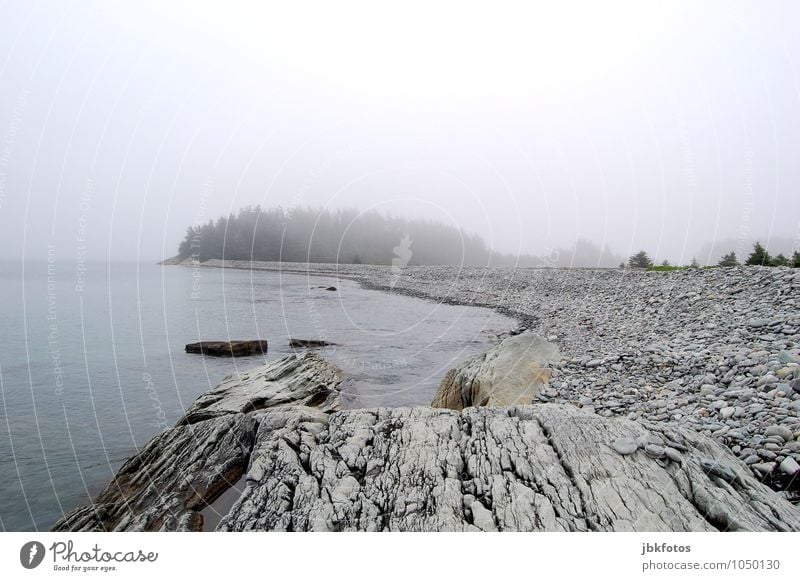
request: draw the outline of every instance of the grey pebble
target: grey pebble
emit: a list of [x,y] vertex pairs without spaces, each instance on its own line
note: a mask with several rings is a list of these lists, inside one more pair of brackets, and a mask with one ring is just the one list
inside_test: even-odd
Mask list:
[[793,476],[799,472],[800,472],[800,464],[791,457],[787,457],[780,463],[780,468],[786,475]]
[[658,444],[650,443],[645,446],[644,450],[646,455],[651,458],[656,459],[663,458],[665,455],[665,447]]
[[612,444],[612,448],[618,453],[622,455],[630,455],[636,452],[638,448],[638,443],[632,439],[624,438],[617,438]]

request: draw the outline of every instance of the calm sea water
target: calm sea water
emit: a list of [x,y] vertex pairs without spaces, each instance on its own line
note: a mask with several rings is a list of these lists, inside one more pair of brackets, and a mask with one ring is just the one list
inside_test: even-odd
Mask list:
[[[133,264],[2,263],[0,271],[0,530],[46,530],[64,513],[94,496],[128,457],[153,436],[174,423],[199,394],[214,387],[225,375],[289,354],[288,338],[321,338],[338,344],[319,351],[357,380],[346,400],[349,407],[427,405],[447,370],[473,354],[486,350],[499,336],[516,326],[513,320],[485,309],[444,305],[388,293],[363,290],[351,281],[289,274]],[[266,338],[270,343],[269,355],[231,360],[186,354],[183,345],[198,340]],[[330,292],[318,287],[336,285],[338,292]]]

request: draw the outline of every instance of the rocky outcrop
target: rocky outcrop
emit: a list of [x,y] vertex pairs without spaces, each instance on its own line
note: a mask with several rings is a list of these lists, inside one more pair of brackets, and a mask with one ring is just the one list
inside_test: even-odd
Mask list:
[[[261,413],[243,494],[220,523],[217,530],[352,531],[460,531],[464,530],[561,531],[631,531],[800,530],[800,510],[757,481],[735,457],[710,439],[678,427],[604,418],[567,405],[546,404],[506,408],[471,408],[462,412],[424,408],[370,409],[312,415],[303,410],[286,409]],[[614,441],[627,438],[648,447],[624,456],[613,449]],[[661,447],[670,453],[654,454]]]
[[185,345],[185,352],[190,353],[201,354],[213,356],[228,357],[236,357],[249,356],[267,353],[269,343],[265,340],[238,340],[236,341],[202,341]]
[[431,405],[437,408],[446,408],[458,410],[473,406],[499,406],[522,405],[532,403],[542,388],[547,386],[551,378],[550,365],[557,363],[561,358],[557,347],[535,333],[527,332],[508,338],[487,352],[469,359],[460,366],[449,371],[443,380]]
[[241,478],[248,465],[257,425],[255,418],[245,414],[231,414],[225,417],[174,427],[154,438],[136,455],[128,460],[92,504],[76,509],[62,518],[54,527],[53,531],[200,531],[203,526],[200,511]]
[[188,261],[190,262],[193,259],[190,257],[183,257],[179,255],[175,255],[175,256],[165,259],[157,263],[159,265],[165,266],[180,265]]
[[201,512],[240,479],[248,466],[260,421],[256,411],[270,408],[278,410],[291,408],[294,414],[308,413],[310,417],[327,416],[322,410],[331,411],[340,409],[341,370],[315,355],[293,355],[250,371],[229,376],[216,389],[201,396],[176,426],[155,437],[136,455],[128,460],[91,505],[81,507],[64,516],[53,528],[57,531],[140,531],[203,530],[203,519]]
[[56,524],[56,531],[151,530],[203,530],[204,516],[223,493],[234,491],[238,498],[223,510],[216,530],[349,531],[710,531],[747,530],[800,531],[800,510],[753,477],[747,466],[715,441],[679,424],[605,418],[570,405],[546,404],[505,407],[470,407],[462,411],[430,408],[339,410],[342,372],[314,354],[305,352],[226,379],[217,389],[200,397],[175,427],[155,438],[124,466],[92,505],[76,509]]
[[292,355],[246,372],[240,372],[229,376],[215,389],[200,396],[177,424],[186,424],[234,413],[246,413],[264,409],[298,405],[314,407],[327,412],[341,409],[341,387],[345,380],[341,370],[312,352]]

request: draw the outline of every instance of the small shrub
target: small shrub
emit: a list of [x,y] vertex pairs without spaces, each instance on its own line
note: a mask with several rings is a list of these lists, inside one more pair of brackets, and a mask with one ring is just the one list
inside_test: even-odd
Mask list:
[[739,262],[734,251],[732,251],[728,254],[724,255],[718,263],[718,266],[725,267],[729,267],[738,266]]
[[777,256],[772,259],[770,264],[773,266],[789,266],[789,259],[782,254],[778,254]]

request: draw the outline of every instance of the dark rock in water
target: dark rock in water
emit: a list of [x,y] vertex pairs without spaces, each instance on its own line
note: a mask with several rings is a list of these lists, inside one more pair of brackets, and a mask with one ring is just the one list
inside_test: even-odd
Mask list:
[[337,287],[333,286],[329,286],[331,287],[326,287],[325,290],[330,291],[336,291],[338,290]]
[[214,356],[239,357],[244,356],[248,356],[267,353],[269,343],[265,340],[239,340],[237,341],[204,341],[188,344],[184,347],[186,352]]
[[336,344],[321,340],[292,339],[293,338],[289,340],[289,348],[315,348],[319,347],[332,346]]

